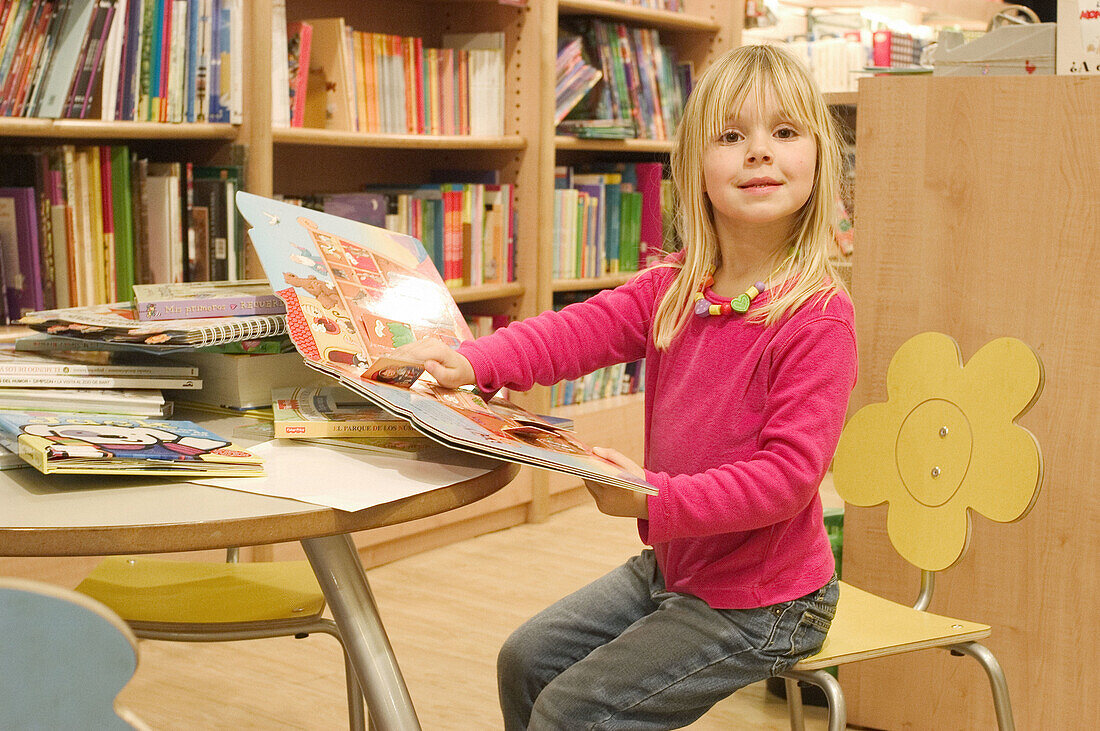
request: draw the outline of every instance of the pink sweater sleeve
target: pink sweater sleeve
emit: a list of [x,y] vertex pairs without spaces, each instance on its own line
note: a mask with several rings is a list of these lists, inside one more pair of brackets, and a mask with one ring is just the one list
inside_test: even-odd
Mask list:
[[491,392],[503,387],[523,391],[536,384],[549,385],[565,379],[574,379],[608,365],[645,358],[648,335],[654,307],[654,271],[649,271],[615,289],[602,291],[586,301],[569,305],[559,312],[547,311],[537,316],[513,323],[489,335],[461,344],[457,351],[467,358],[473,367],[479,389]]
[[745,460],[724,464],[697,474],[675,475],[646,471],[646,479],[658,488],[659,494],[648,498],[649,520],[640,522],[643,541],[651,545],[676,539],[755,530],[789,519],[805,509],[814,496],[834,452],[843,425],[849,396],[856,377],[855,337],[849,321],[824,315],[807,323],[775,342],[770,361],[770,385],[755,453]]

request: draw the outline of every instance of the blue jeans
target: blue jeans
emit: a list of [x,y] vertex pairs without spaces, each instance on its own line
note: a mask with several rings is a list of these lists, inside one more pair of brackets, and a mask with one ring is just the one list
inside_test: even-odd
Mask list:
[[740,688],[782,672],[820,649],[834,613],[840,590],[835,577],[819,590],[799,599],[756,609],[713,609],[696,597],[667,591],[651,550],[645,550],[602,578],[551,605],[517,629],[504,644],[498,658],[498,684],[505,729],[628,729],[632,730],[679,728],[696,720],[713,705]]

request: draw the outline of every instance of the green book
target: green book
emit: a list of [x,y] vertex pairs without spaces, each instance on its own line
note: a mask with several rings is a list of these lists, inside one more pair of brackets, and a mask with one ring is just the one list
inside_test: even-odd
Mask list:
[[135,279],[133,215],[133,205],[130,172],[130,152],[128,146],[111,146],[112,205],[113,210],[116,287],[115,299],[121,301],[129,299]]

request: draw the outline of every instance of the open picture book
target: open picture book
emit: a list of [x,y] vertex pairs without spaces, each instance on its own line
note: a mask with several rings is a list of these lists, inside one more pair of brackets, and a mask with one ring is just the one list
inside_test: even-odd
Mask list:
[[237,207],[250,225],[249,236],[276,295],[285,302],[287,326],[292,341],[308,365],[327,374],[384,409],[411,422],[418,430],[447,446],[510,461],[558,471],[650,494],[657,492],[653,486],[596,455],[569,430],[498,396],[487,400],[474,389],[443,389],[417,364],[393,358],[393,350],[408,343],[434,336],[453,347],[472,337],[461,313],[421,243],[409,236],[248,193],[237,192]]

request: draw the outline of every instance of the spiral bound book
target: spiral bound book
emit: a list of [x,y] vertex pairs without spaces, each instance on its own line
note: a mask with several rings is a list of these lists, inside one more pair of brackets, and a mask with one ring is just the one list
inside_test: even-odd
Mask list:
[[420,240],[369,225],[239,191],[236,198],[238,208],[250,225],[249,236],[276,294],[284,301],[291,340],[307,365],[327,374],[388,412],[410,421],[418,430],[446,446],[501,459],[566,473],[646,493],[654,493],[656,488],[597,455],[562,424],[537,416],[501,397],[491,398],[467,389],[444,389],[424,375],[422,365],[393,358],[395,347],[431,336],[453,345],[472,337],[468,326]]
[[184,345],[201,347],[281,335],[287,333],[285,316],[279,314],[233,317],[217,317],[160,321],[139,321],[130,302],[30,312],[16,322],[51,335],[112,343],[127,343],[147,345]]

